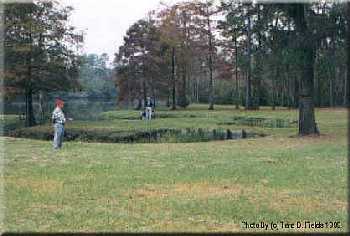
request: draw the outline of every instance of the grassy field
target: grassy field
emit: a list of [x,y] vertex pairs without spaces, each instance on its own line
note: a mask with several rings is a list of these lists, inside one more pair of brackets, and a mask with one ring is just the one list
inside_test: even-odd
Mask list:
[[[0,139],[5,146],[5,153],[3,174],[6,212],[2,231],[20,232],[27,231],[54,232],[145,232],[153,231],[169,232],[271,232],[260,229],[246,229],[243,223],[276,222],[280,231],[288,231],[282,228],[281,221],[291,223],[308,221],[313,222],[340,222],[341,228],[331,228],[329,223],[323,229],[301,228],[290,231],[333,232],[348,232],[347,217],[347,111],[343,109],[317,109],[316,116],[322,136],[297,138],[297,127],[281,128],[249,127],[237,125],[220,125],[236,116],[278,118],[296,120],[298,115],[295,110],[280,109],[276,111],[265,109],[250,112],[234,110],[225,106],[217,106],[215,111],[209,112],[206,106],[195,105],[184,111],[162,111],[163,117],[151,122],[152,128],[169,127],[183,128],[194,127],[207,128],[223,127],[261,131],[269,135],[263,138],[191,143],[117,144],[66,142],[63,149],[57,152],[52,150],[51,142],[45,141],[4,137]],[[137,111],[113,111],[101,115],[101,120],[92,122],[74,122],[67,125],[67,129],[125,130],[147,128],[144,121],[136,121]],[[33,129],[50,129],[48,124]]]

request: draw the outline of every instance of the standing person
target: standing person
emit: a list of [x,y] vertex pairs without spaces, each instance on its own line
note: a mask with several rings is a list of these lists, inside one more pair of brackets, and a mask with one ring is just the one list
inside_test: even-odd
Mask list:
[[146,117],[147,120],[151,120],[152,116],[152,109],[153,105],[152,101],[150,97],[147,97],[146,101],[145,101]]
[[52,120],[54,128],[54,135],[53,146],[55,150],[60,149],[62,146],[64,134],[64,125],[66,121],[66,119],[62,109],[64,106],[64,101],[58,98],[55,102],[56,107],[53,112],[52,115]]

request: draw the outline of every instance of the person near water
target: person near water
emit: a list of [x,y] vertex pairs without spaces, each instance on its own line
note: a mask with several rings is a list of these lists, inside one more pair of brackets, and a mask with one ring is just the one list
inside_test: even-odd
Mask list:
[[60,149],[62,146],[64,134],[64,127],[66,120],[65,116],[62,110],[62,109],[64,106],[64,102],[62,99],[58,98],[57,100],[56,98],[55,104],[56,106],[52,114],[52,120],[54,128],[54,133],[53,146],[55,150]]

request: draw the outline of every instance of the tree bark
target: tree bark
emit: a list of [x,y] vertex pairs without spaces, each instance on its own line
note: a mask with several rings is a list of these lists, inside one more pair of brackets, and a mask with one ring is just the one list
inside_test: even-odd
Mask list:
[[319,134],[319,131],[316,125],[314,107],[313,94],[314,84],[313,86],[314,78],[314,72],[315,50],[312,40],[308,36],[308,28],[307,23],[305,17],[305,4],[295,4],[296,8],[295,15],[295,22],[297,31],[299,35],[298,48],[297,50],[299,51],[301,56],[300,61],[302,64],[302,74],[300,83],[299,106],[299,135],[302,136],[314,134]]
[[199,103],[199,90],[200,92],[199,87],[199,77],[197,77],[196,80],[196,102]]
[[281,107],[285,107],[286,105],[286,81],[284,77],[282,81],[281,96]]
[[147,88],[146,79],[145,66],[145,62],[143,61],[142,77],[142,87],[143,99],[143,103],[145,103],[147,99]]
[[294,100],[293,98],[294,102],[294,108],[298,108],[299,102],[299,93],[300,89],[299,76],[295,75],[294,78]]
[[[346,69],[345,71],[344,82],[344,89],[343,102],[343,106],[346,107],[347,107],[349,102],[347,101],[349,100],[348,93],[349,93],[348,86],[348,79],[349,79],[347,75],[349,73],[348,70],[350,69]],[[349,58],[348,59],[349,61]]]
[[25,96],[26,105],[25,124],[26,127],[30,127],[36,125],[36,123],[33,110],[33,104],[32,93],[31,89],[26,89]]
[[182,87],[180,91],[179,92],[178,101],[178,105],[183,108],[184,108],[188,106],[187,93],[186,95],[187,87],[187,72],[186,63],[184,63],[182,67],[182,80],[181,87]]
[[142,99],[140,97],[137,99],[138,103],[136,109],[137,110],[141,110],[142,108]]
[[[257,110],[261,109],[260,108],[261,84],[262,66],[263,47],[262,42],[262,36],[260,30],[261,29],[258,29],[257,34],[258,41],[258,45],[256,53],[256,57],[254,69],[255,73],[254,74],[254,96],[254,101],[253,108]],[[257,7],[257,19],[259,23],[261,20],[261,13],[260,6],[262,6],[258,4]]]
[[287,86],[286,90],[287,96],[287,103],[288,109],[291,109],[292,107],[293,96],[292,93],[292,80],[290,74],[290,69],[288,63],[286,66],[285,74],[285,78],[287,81]]
[[26,59],[27,67],[28,65],[27,71],[27,75],[26,73],[27,78],[25,90],[25,100],[26,104],[25,119],[25,125],[26,127],[30,127],[36,125],[36,123],[33,110],[33,102],[32,97],[33,93],[32,88],[32,42],[32,36],[31,31],[28,36],[29,38],[30,45],[30,49]]
[[329,105],[330,107],[334,107],[334,96],[333,98],[334,91],[334,87],[333,80],[334,82],[333,76],[332,78],[333,73],[330,73],[329,80]]
[[[275,110],[276,109],[276,105],[277,95],[278,97],[277,92],[277,81],[280,75],[280,68],[279,64],[277,64],[276,67],[275,75],[272,79],[272,110]],[[277,63],[279,62],[275,62]]]
[[238,37],[234,36],[234,40],[235,54],[235,85],[235,109],[239,110],[239,102],[240,104],[239,94],[238,77],[238,51],[237,38]]
[[[321,107],[321,92],[320,75],[318,74],[314,74],[315,78],[314,77],[315,81],[315,102],[316,107]],[[316,55],[315,62],[319,61],[318,60],[318,52],[316,52]],[[314,71],[317,72],[317,70]]]
[[209,56],[209,62],[208,60],[209,66],[209,110],[214,110],[214,90],[213,73],[213,58],[212,60],[213,51],[212,34],[210,22],[209,10],[207,6],[207,24],[208,30]]
[[252,105],[251,86],[251,55],[251,20],[249,15],[248,17],[248,23],[247,38],[247,42],[248,60],[248,71],[246,85],[246,94],[245,109],[248,110],[252,109]]
[[172,108],[170,109],[175,110],[176,110],[176,77],[175,72],[176,74],[175,69],[175,47],[173,47],[172,50]]
[[329,69],[329,105],[330,107],[334,107],[334,90],[336,75],[336,65],[334,64],[335,58],[335,52],[336,48],[335,43],[335,38],[333,38],[331,44],[331,58],[332,64]]
[[142,85],[143,89],[143,101],[145,102],[147,99],[147,93],[146,84],[146,80],[144,76],[143,77]]
[[[272,78],[272,110],[274,110],[276,109],[276,105],[277,83],[278,78],[279,80],[280,70],[279,66],[280,68],[278,57],[279,59],[278,50],[279,50],[278,47],[277,35],[275,34],[273,34],[273,48],[275,59],[274,58],[275,73],[273,77]],[[278,28],[279,17],[277,16],[275,23],[274,29],[277,30]]]
[[312,48],[304,47],[304,53],[306,54],[304,58],[304,67],[301,80],[301,89],[299,97],[299,135],[303,135],[318,134],[319,132],[317,129],[315,119],[314,111],[313,92],[313,62],[314,56],[313,58],[314,53]]
[[188,38],[187,16],[185,11],[183,11],[183,18],[182,16],[183,22],[183,39],[181,51],[182,51],[182,61],[181,65],[182,69],[182,73],[181,78],[182,78],[181,89],[179,89],[178,98],[178,104],[180,107],[185,108],[188,106],[187,89],[188,66],[189,65],[188,60],[188,53],[190,49],[188,45],[189,37]]

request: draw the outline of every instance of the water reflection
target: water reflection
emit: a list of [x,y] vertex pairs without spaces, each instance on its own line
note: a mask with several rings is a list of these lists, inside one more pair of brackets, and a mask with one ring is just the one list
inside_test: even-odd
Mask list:
[[[103,112],[117,109],[116,98],[80,98],[64,99],[65,103],[64,112],[66,116],[77,120],[97,120],[101,112]],[[20,116],[25,113],[25,102],[19,101],[14,101],[10,102],[4,102],[4,114],[15,114]],[[44,113],[44,119],[48,120],[51,116],[51,112],[53,111],[55,102],[55,98],[49,98],[43,107]],[[33,107],[36,120],[39,121],[42,119],[40,106],[38,101],[33,102]]]

